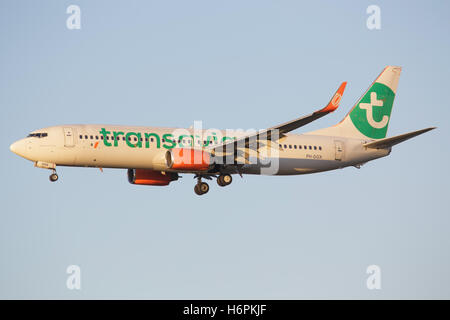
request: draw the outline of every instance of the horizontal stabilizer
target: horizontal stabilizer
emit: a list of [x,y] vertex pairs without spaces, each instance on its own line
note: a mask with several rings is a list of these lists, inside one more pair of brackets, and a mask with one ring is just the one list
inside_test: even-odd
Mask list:
[[388,148],[412,138],[429,131],[434,129],[437,127],[432,127],[408,133],[407,133],[400,135],[379,140],[372,142],[364,144],[363,146],[368,148],[377,149],[383,149]]

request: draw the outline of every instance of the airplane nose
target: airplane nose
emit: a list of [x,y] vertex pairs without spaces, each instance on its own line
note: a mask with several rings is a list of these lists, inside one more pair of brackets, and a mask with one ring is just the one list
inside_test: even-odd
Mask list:
[[24,156],[23,155],[25,151],[25,146],[23,141],[21,140],[19,140],[10,145],[10,150],[14,153],[20,156]]
[[10,149],[12,152],[17,154],[17,142],[14,143],[10,145]]

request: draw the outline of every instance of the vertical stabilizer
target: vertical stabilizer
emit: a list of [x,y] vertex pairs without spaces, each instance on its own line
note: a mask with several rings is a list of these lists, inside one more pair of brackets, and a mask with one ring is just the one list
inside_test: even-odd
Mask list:
[[386,137],[393,104],[397,89],[399,79],[401,71],[401,67],[393,66],[387,66],[376,79],[341,122],[334,126],[308,133],[310,134],[340,136],[367,139],[382,139]]

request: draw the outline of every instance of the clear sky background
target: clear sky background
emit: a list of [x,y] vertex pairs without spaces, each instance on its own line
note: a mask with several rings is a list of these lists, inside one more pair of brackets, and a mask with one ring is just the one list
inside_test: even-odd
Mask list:
[[[0,225],[0,298],[142,298],[159,299],[258,298],[271,299],[328,298],[450,298],[449,122],[450,54],[450,5],[448,1],[196,1],[0,1],[0,12],[1,202]],[[94,123],[187,127],[200,119],[207,128],[265,128],[304,115],[326,104],[342,80],[349,83],[338,111],[295,132],[309,131],[338,123],[386,65],[399,65],[403,67],[388,136],[432,126],[438,129],[395,147],[390,156],[367,164],[359,170],[352,168],[312,175],[283,177],[236,176],[232,185],[221,189],[213,180],[209,194],[200,197],[194,194],[192,174],[166,187],[131,186],[127,181],[125,170],[105,169],[59,168],[60,181],[50,184],[47,170],[34,168],[32,163],[10,152],[9,145],[37,128],[68,123]],[[66,8],[73,3],[81,7],[81,30],[66,29]],[[81,291],[66,289],[66,267],[77,264],[81,269]],[[366,268],[373,263],[381,267],[382,290],[368,290]],[[381,7],[381,30],[368,30],[366,8],[373,3]]]

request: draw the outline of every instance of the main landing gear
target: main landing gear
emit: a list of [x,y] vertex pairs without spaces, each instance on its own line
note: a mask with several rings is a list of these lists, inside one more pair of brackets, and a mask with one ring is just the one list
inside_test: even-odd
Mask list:
[[194,192],[198,195],[202,195],[207,193],[209,190],[209,186],[206,182],[202,182],[201,179],[201,177],[198,177],[198,181],[194,188]]
[[[198,181],[194,188],[194,192],[198,195],[202,195],[207,193],[209,190],[209,186],[206,182],[202,182],[202,176],[197,176],[196,177]],[[220,174],[217,178],[217,182],[219,186],[223,187],[228,185],[231,184],[232,180],[232,176],[229,174]],[[212,180],[211,176],[203,176],[206,179]]]
[[217,177],[217,182],[219,186],[223,187],[228,185],[231,184],[232,180],[232,176],[229,174],[222,174]]
[[53,170],[52,174],[49,176],[50,181],[52,182],[56,182],[58,179],[58,173],[57,175],[56,170]]

